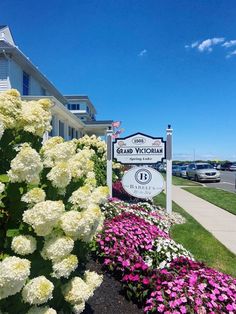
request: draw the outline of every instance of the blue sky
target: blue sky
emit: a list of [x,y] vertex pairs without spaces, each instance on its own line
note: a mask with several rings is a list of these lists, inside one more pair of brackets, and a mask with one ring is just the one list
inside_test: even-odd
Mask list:
[[155,136],[165,136],[166,124],[171,124],[174,131],[174,159],[192,159],[195,150],[196,158],[236,160],[236,40],[236,2],[232,0],[223,1],[219,0],[108,0],[49,0],[32,1],[28,0],[9,0],[1,2],[0,24],[9,24],[18,47],[32,60],[63,94],[88,94],[98,111],[97,119],[107,119],[120,120],[125,131],[124,137],[138,131]]

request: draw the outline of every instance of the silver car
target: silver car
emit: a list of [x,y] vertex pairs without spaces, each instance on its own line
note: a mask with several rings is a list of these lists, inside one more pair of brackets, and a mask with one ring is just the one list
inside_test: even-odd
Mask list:
[[214,169],[212,165],[208,163],[192,163],[187,167],[186,174],[188,179],[193,179],[196,181],[207,181],[220,182],[221,178],[220,177],[220,173],[218,170]]
[[187,176],[186,169],[187,171],[187,165],[182,165],[184,166],[178,166],[180,167],[176,170],[175,175],[181,177],[186,178]]

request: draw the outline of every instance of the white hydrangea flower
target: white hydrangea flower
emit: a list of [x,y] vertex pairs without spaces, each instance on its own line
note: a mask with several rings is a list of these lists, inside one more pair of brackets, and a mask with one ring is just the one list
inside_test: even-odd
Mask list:
[[72,140],[72,141],[63,142],[55,145],[47,149],[43,148],[41,151],[43,158],[43,162],[46,167],[52,167],[57,164],[55,163],[62,162],[67,162],[76,152],[76,142]]
[[87,209],[80,212],[73,210],[67,212],[61,217],[60,222],[60,226],[66,235],[70,236],[74,239],[79,239],[85,242],[90,242],[96,233],[97,233],[98,227],[102,225],[104,218],[99,207],[97,205],[91,204]]
[[90,203],[99,204],[106,202],[108,198],[109,194],[109,188],[106,186],[100,186],[96,188],[92,193],[89,201]]
[[11,244],[11,249],[17,254],[21,255],[25,255],[32,254],[36,249],[36,244],[37,246],[36,240],[35,238],[29,235],[20,235],[14,237]]
[[0,120],[0,141],[4,133],[5,129],[3,122]]
[[2,122],[5,128],[6,129],[10,128],[10,129],[19,127],[18,126],[18,122],[21,110],[21,104],[20,95],[18,91],[16,90],[8,90],[10,91],[2,92],[0,94],[0,119]]
[[52,294],[54,287],[53,283],[50,281],[44,276],[40,276],[30,280],[25,286],[22,291],[22,297],[24,302],[33,305],[39,305],[44,303],[51,299],[52,299]]
[[66,235],[74,238],[78,238],[80,234],[80,226],[82,217],[82,213],[75,210],[71,210],[66,212],[61,216],[60,221],[60,226]]
[[91,190],[93,190],[96,186],[97,184],[95,172],[91,171],[90,171],[86,174],[85,185],[90,186]]
[[103,276],[96,273],[97,272],[86,270],[84,276],[84,280],[89,287],[93,290],[94,290],[100,286],[103,280]]
[[96,205],[92,204],[88,206],[87,210],[82,211],[82,218],[80,226],[80,234],[79,238],[83,241],[86,242],[90,242],[93,238],[97,232],[99,225],[100,225],[103,218],[100,208]]
[[67,278],[70,276],[71,272],[72,272],[77,268],[78,264],[78,259],[76,255],[72,255],[72,254],[68,256],[61,260],[54,262],[52,266],[53,270],[52,276],[56,278],[64,277]]
[[50,111],[51,103],[49,99],[41,99],[43,100],[35,101],[36,100],[28,101],[22,101],[22,106],[19,118],[20,123],[20,127],[21,127],[26,131],[38,136],[42,137],[45,132],[50,131],[52,127],[51,127],[50,123],[51,119],[51,113]]
[[53,186],[60,189],[64,189],[70,182],[72,177],[71,174],[69,164],[66,162],[58,162],[50,171],[47,175],[48,180],[50,180],[51,181]]
[[69,303],[73,305],[83,303],[81,302],[85,302],[93,295],[93,291],[90,286],[86,284],[86,283],[82,278],[78,277],[75,277],[68,282],[63,288],[63,293],[65,300]]
[[106,152],[106,145],[105,141],[101,140],[101,138],[100,137],[96,137],[96,135],[92,135],[92,136],[85,135],[85,136],[79,139],[78,142],[80,144],[85,146],[89,148],[96,148],[98,153],[103,154]]
[[1,182],[0,183],[0,194],[2,194],[4,192],[5,188],[5,184]]
[[7,297],[15,294],[19,292],[23,287],[27,279],[30,274],[30,261],[14,256],[13,256],[5,258],[1,263],[0,261],[0,300]]
[[91,159],[92,157],[95,153],[94,151],[86,147],[82,150],[79,149],[77,153],[68,160],[68,164],[69,163],[72,176],[75,180],[81,178],[79,177],[85,176],[87,177],[89,172],[93,172],[94,168],[94,163]]
[[72,308],[74,314],[79,314],[83,312],[85,308],[85,302],[83,301],[79,303],[78,303],[73,306],[73,310]]
[[86,185],[81,187],[72,193],[71,197],[69,198],[69,202],[73,204],[72,209],[76,209],[78,208],[85,209],[88,207],[90,196],[91,198],[91,187]]
[[37,307],[35,306],[31,308],[27,313],[28,314],[57,314],[57,312],[52,308],[47,307],[49,306]]
[[38,236],[46,236],[51,233],[53,229],[57,224],[59,220],[61,215],[65,212],[65,207],[62,201],[51,201],[47,200],[49,201],[40,202],[30,209],[26,210],[23,214],[23,221],[28,224],[31,225]]
[[39,183],[39,175],[43,168],[43,164],[42,163],[39,155],[36,150],[30,147],[28,143],[23,143],[20,149],[20,150],[16,156],[11,162],[11,168],[8,172],[8,175],[11,182],[25,182],[31,184],[35,184]]
[[30,205],[38,203],[45,201],[46,195],[45,191],[43,189],[39,188],[34,188],[32,189],[22,196],[21,200],[26,203],[30,204]]
[[73,249],[74,247],[74,242],[71,237],[55,234],[51,234],[53,235],[48,236],[45,240],[44,246],[41,253],[44,259],[48,259],[54,261],[54,262],[59,260],[69,255]]

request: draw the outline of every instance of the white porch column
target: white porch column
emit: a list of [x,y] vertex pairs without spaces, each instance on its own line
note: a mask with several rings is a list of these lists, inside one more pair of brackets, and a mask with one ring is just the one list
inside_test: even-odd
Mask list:
[[69,136],[68,125],[68,120],[65,120],[64,123],[64,138],[67,142],[69,140]]
[[52,136],[59,136],[59,121],[58,116],[54,114],[53,116],[52,125],[52,129],[53,127],[52,132]]

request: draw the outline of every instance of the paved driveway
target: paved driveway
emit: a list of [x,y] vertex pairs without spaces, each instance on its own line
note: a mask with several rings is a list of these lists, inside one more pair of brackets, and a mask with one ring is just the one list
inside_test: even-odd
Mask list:
[[221,182],[217,183],[208,183],[204,182],[205,185],[209,187],[218,188],[222,189],[227,191],[234,192],[236,193],[235,184],[236,176],[236,172],[225,171],[221,171]]

